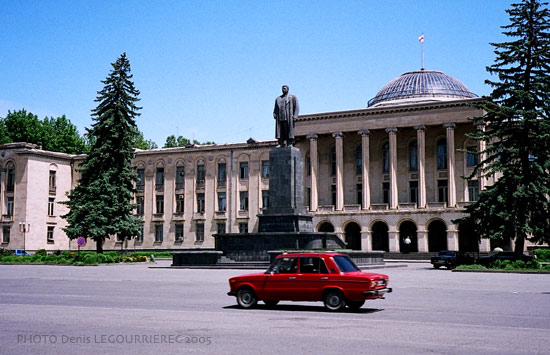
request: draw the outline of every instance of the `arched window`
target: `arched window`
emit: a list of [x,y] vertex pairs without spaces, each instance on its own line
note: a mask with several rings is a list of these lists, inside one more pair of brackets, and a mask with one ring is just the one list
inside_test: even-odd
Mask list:
[[443,138],[437,141],[437,169],[447,169],[447,143],[445,138]]
[[382,149],[382,164],[383,162],[382,171],[385,173],[389,172],[389,143],[387,142],[383,144]]
[[409,153],[409,170],[412,171],[418,171],[418,155],[417,142],[418,141],[414,140],[409,143],[408,149]]

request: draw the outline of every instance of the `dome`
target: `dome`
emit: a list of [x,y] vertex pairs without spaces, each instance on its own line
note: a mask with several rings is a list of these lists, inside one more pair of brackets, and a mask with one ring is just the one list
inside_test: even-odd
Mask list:
[[435,101],[443,101],[478,97],[458,80],[439,71],[423,70],[406,73],[392,80],[379,91],[368,103],[368,107],[377,106],[396,105],[412,103]]

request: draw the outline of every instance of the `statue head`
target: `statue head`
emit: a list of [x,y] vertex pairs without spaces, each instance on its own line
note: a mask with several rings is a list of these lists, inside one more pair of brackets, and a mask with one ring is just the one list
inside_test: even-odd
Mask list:
[[287,85],[283,85],[282,87],[282,91],[283,95],[284,95],[288,94],[289,90],[289,86]]

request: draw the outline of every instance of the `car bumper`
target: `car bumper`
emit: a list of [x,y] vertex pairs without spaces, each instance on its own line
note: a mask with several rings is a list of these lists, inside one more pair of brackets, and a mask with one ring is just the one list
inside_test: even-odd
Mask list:
[[392,288],[385,288],[383,289],[367,291],[363,292],[363,295],[369,297],[375,296],[380,297],[387,293],[391,293],[392,292]]

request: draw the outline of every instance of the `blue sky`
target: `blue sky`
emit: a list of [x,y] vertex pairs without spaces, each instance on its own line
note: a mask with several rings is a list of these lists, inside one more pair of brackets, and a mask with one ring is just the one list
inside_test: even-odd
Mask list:
[[93,123],[89,113],[96,105],[95,98],[113,63],[123,51],[128,55],[143,108],[137,124],[145,136],[162,146],[167,136],[173,134],[218,143],[241,142],[251,137],[260,140],[274,139],[273,103],[283,84],[290,85],[290,92],[299,98],[301,114],[362,108],[389,81],[405,72],[420,69],[421,48],[417,37],[425,33],[425,69],[440,70],[458,79],[479,96],[491,92],[484,82],[489,76],[484,67],[494,62],[493,47],[488,43],[504,41],[500,26],[509,23],[505,10],[511,4],[507,1],[454,0],[383,1],[281,1],[154,1],[4,0],[0,14],[0,74],[0,118],[10,110],[27,109],[40,117],[66,115],[82,132]]

